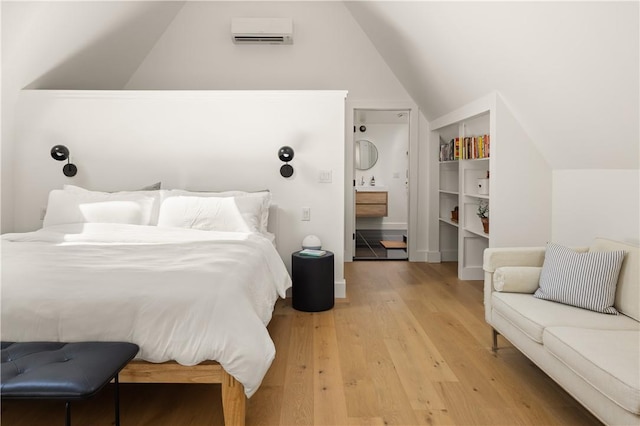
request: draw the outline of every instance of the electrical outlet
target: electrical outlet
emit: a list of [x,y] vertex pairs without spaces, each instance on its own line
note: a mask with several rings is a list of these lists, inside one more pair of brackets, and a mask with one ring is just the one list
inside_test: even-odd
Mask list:
[[302,210],[302,221],[310,221],[310,208],[308,207],[303,207]]
[[318,178],[318,182],[323,183],[331,183],[332,181],[332,171],[330,170],[320,170],[319,173]]

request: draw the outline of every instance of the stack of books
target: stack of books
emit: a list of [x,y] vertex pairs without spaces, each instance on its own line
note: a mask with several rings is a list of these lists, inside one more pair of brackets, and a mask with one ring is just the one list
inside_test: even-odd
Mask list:
[[303,256],[314,257],[320,257],[325,255],[327,251],[323,250],[308,249],[304,249],[299,252],[299,255]]
[[451,139],[449,142],[440,142],[440,153],[439,158],[440,162],[447,161],[453,161],[463,159],[474,159],[489,158],[490,154],[490,135],[483,135],[481,136],[468,137]]

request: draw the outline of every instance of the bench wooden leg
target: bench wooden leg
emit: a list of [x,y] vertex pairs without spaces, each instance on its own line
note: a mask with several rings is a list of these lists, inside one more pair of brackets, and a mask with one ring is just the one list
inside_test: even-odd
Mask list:
[[499,334],[493,327],[492,329],[492,351],[495,352],[497,351],[498,347],[498,334]]
[[235,378],[228,374],[226,371],[222,370],[223,377],[222,380],[222,401],[224,418],[226,426],[245,426],[246,398],[242,384],[238,382]]

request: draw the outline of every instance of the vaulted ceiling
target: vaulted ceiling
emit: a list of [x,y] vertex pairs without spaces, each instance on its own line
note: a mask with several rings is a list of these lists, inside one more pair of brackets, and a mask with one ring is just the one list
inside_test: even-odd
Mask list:
[[605,168],[638,168],[640,157],[639,117],[640,63],[639,2],[452,2],[440,1],[406,2],[345,2],[347,6],[406,89],[421,107],[427,118],[433,119],[494,90],[498,90],[553,169]]
[[[549,2],[345,1],[344,6],[406,91],[417,103],[426,118],[430,120],[495,90],[500,93],[553,169],[640,168],[640,39],[638,2]],[[2,1],[2,86],[60,89],[123,89],[150,54],[189,2],[8,2]],[[276,2],[273,7],[281,13],[287,2]],[[323,24],[326,32],[332,32],[332,21]],[[270,2],[255,2],[264,8]],[[190,49],[188,44],[177,49]]]

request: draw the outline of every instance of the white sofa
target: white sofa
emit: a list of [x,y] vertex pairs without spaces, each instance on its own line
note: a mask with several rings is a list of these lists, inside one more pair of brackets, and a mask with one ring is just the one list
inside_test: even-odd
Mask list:
[[536,286],[536,267],[541,269],[545,256],[545,248],[492,248],[485,250],[483,267],[485,272],[484,295],[485,319],[494,329],[493,349],[497,349],[497,333],[501,334],[605,424],[618,425],[640,425],[640,248],[611,240],[596,239],[590,248],[576,248],[576,252],[625,250],[625,257],[618,278],[614,306],[621,315],[610,315],[533,297]]

